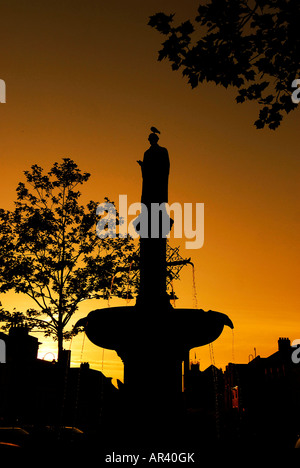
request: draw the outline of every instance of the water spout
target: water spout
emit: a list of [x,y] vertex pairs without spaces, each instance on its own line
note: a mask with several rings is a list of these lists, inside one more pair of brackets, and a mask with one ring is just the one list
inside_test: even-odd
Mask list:
[[192,274],[193,290],[194,308],[197,309],[198,309],[197,292],[196,288],[195,271],[195,267],[193,263],[192,262],[188,262],[191,264],[192,268]]
[[112,277],[110,289],[108,299],[108,307],[110,307],[110,299],[112,291],[114,281],[115,275],[115,273]]
[[176,306],[176,297],[174,291],[173,282],[171,279],[170,283],[172,291],[173,305],[175,308]]
[[128,272],[127,288],[126,299],[126,303],[127,305],[130,301],[129,296],[129,292],[130,276],[132,266],[133,262],[134,261],[131,261]]

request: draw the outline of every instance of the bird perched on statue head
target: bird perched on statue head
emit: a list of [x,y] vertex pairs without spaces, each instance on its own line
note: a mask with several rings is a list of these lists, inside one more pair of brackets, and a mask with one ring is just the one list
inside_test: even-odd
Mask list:
[[156,127],[152,126],[150,130],[151,130],[151,132],[158,134],[160,134],[160,132]]

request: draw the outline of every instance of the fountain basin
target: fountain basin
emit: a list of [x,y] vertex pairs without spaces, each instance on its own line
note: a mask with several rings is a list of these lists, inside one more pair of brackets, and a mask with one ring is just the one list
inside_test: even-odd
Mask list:
[[201,309],[176,309],[170,305],[162,310],[158,308],[154,309],[146,305],[104,308],[92,311],[84,318],[78,321],[76,326],[83,326],[86,334],[90,341],[97,346],[107,349],[115,350],[120,356],[130,348],[141,346],[158,346],[180,355],[184,358],[186,352],[192,348],[206,345],[216,340],[222,332],[225,325],[233,330],[233,324],[227,315],[214,311],[205,311]]

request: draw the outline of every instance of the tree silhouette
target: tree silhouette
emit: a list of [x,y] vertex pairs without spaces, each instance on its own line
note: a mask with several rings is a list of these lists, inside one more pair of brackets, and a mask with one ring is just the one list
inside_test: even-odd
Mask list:
[[279,126],[285,113],[287,114],[296,107],[291,98],[293,80],[300,78],[299,58],[300,54],[300,10],[298,0],[207,0],[198,9],[198,15],[194,21],[199,25],[196,29],[189,19],[176,27],[172,26],[174,14],[158,13],[150,17],[148,24],[167,37],[158,56],[158,60],[169,59],[173,70],[182,70],[192,88],[205,81],[226,87],[232,86],[239,90],[236,99],[237,103],[254,100],[260,105],[259,117],[254,124],[259,130],[266,125],[273,130]]
[[[73,160],[66,158],[60,164],[55,163],[48,174],[44,173],[42,168],[34,164],[29,171],[25,171],[26,183],[19,183],[17,189],[17,198],[14,211],[0,210],[0,292],[4,293],[11,290],[17,293],[24,293],[34,301],[35,307],[23,312],[9,312],[1,308],[0,313],[0,320],[5,323],[2,329],[8,329],[12,321],[20,322],[25,320],[29,328],[42,330],[45,336],[53,336],[58,342],[58,360],[61,356],[64,339],[70,339],[78,330],[66,328],[80,302],[92,298],[101,298],[108,299],[111,293],[119,297],[128,297],[128,289],[126,271],[114,277],[113,291],[111,291],[112,279],[116,268],[127,264],[135,248],[132,238],[100,238],[96,235],[97,211],[98,202],[90,201],[85,207],[79,203],[80,193],[77,188],[89,179],[90,174],[81,172]],[[117,212],[117,223],[120,221]]]

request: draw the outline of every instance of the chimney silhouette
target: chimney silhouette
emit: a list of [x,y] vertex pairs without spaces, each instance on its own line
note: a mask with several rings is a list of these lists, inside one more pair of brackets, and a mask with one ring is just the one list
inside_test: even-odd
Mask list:
[[278,350],[280,354],[280,355],[283,359],[287,359],[290,357],[291,351],[290,340],[291,339],[287,338],[280,337],[278,340]]

